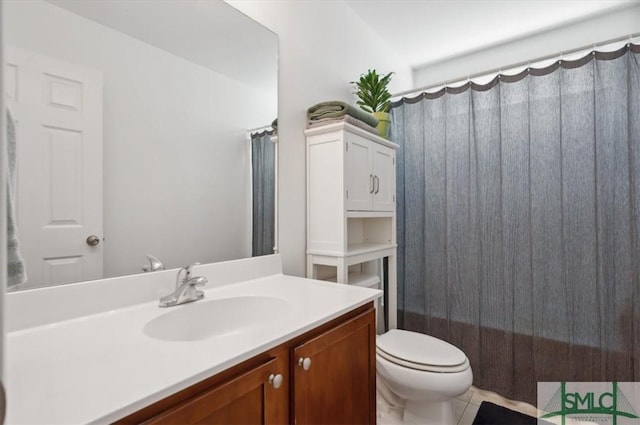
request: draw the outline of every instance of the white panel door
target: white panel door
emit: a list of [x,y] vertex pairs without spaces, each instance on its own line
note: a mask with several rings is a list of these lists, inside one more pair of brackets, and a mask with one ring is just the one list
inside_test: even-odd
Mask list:
[[[5,96],[9,108],[16,122],[17,134],[17,202],[18,235],[22,254],[25,259],[28,281],[23,287],[36,287],[103,278],[103,240],[102,193],[103,85],[101,72],[20,49],[8,47],[7,52]],[[95,234],[100,242],[94,246],[88,245],[87,238]]]
[[346,198],[346,209],[353,211],[367,211],[372,209],[373,177],[371,166],[371,155],[372,143],[364,138],[354,135],[345,132],[345,137],[349,137],[345,140],[346,159],[345,180],[345,186],[347,191]]
[[373,151],[373,170],[375,178],[374,185],[373,210],[378,211],[395,211],[395,150],[381,145],[374,144]]

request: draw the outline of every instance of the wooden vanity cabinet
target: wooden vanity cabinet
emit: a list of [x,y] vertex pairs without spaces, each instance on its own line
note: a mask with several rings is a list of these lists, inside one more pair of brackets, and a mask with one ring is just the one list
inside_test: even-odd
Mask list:
[[[116,422],[118,424],[218,424],[222,425],[249,424],[289,424],[289,382],[285,378],[289,370],[289,354],[286,347],[279,346],[196,384],[136,412]],[[279,389],[269,382],[270,376],[279,374],[283,377]]]
[[257,424],[278,423],[277,409],[278,401],[278,391],[270,386],[265,377],[269,376],[275,365],[277,359],[272,359],[271,361],[248,371],[230,381],[215,387],[194,398],[147,421],[148,424],[193,424],[197,423],[218,424]]
[[[376,419],[375,358],[375,315],[373,304],[369,303],[283,344],[149,406],[116,422],[122,424],[144,423],[151,424],[374,424]],[[280,385],[273,385],[274,377],[279,374],[282,378]]]
[[366,312],[296,346],[293,350],[294,369],[293,374],[293,412],[296,424],[374,424],[376,420],[375,343],[375,314]]

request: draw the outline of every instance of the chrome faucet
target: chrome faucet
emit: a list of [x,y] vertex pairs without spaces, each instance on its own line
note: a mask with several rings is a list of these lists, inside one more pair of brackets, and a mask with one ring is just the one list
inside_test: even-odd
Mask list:
[[149,272],[156,271],[165,270],[165,268],[162,262],[156,257],[150,254],[145,255],[149,261],[149,264],[147,265],[142,266],[142,271],[145,272]]
[[169,307],[178,305],[199,300],[204,297],[203,291],[196,289],[204,286],[208,282],[204,276],[192,277],[192,268],[200,263],[194,263],[190,265],[182,268],[178,272],[176,278],[176,288],[174,292],[164,297],[160,298],[159,303],[159,307]]

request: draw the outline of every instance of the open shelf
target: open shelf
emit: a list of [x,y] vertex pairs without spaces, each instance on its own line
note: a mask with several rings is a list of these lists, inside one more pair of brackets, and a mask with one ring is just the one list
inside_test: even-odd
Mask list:
[[347,219],[347,245],[350,246],[362,244],[390,244],[393,240],[393,229],[395,222],[392,217],[355,217]]
[[[377,289],[380,287],[380,277],[377,275],[358,271],[348,272],[348,284],[358,286]],[[336,282],[337,280],[335,276],[325,280],[332,282]]]
[[392,248],[396,248],[396,244],[382,243],[360,243],[358,244],[349,245],[347,251],[344,255],[346,257],[364,254],[381,251]]
[[346,211],[346,218],[393,218],[395,213],[391,211]]
[[307,255],[327,256],[331,256],[343,258],[367,254],[380,252],[396,248],[397,244],[379,243],[362,243],[358,244],[349,245],[346,251],[313,250],[308,250]]

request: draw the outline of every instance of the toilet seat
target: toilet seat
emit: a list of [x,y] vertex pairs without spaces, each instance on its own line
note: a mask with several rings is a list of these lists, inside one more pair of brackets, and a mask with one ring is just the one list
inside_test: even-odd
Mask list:
[[376,353],[388,361],[403,367],[424,371],[444,373],[452,373],[461,372],[469,368],[469,362],[465,354],[458,348],[446,342],[428,335],[404,330],[393,329],[382,335],[378,336],[376,343]]

